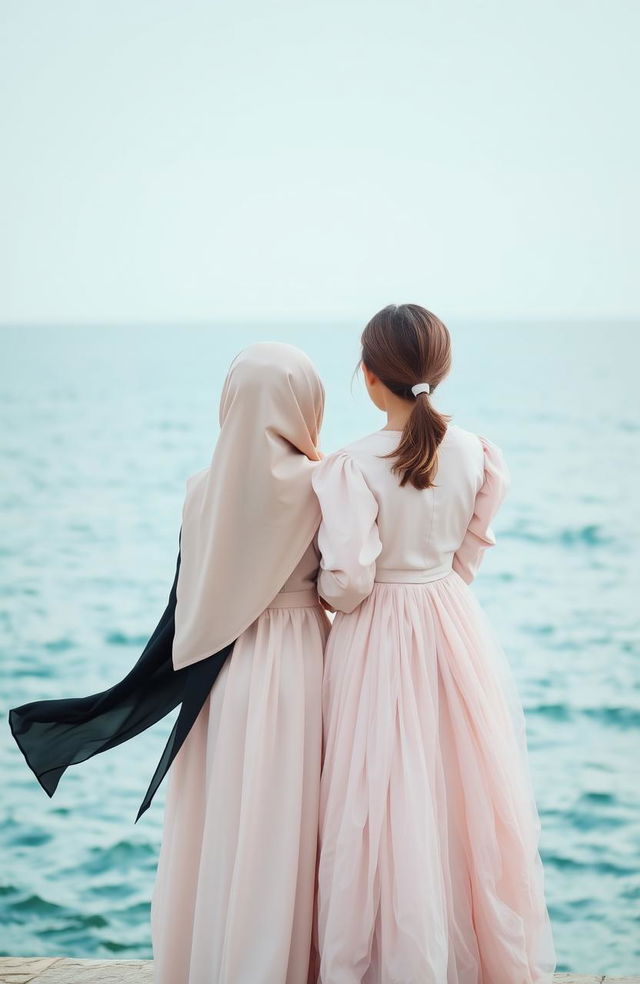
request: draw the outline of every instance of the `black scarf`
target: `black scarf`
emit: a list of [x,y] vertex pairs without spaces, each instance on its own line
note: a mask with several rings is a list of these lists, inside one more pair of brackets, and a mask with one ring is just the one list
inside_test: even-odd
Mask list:
[[233,648],[233,643],[208,658],[176,671],[172,663],[172,647],[175,625],[176,590],[180,561],[178,552],[176,571],[166,608],[138,661],[123,679],[105,691],[85,697],[35,701],[10,709],[9,722],[12,734],[42,788],[51,798],[68,766],[81,762],[126,741],[150,727],[181,703],[180,711],[136,817],[136,822],[148,808],[156,791],[200,712],[223,665]]

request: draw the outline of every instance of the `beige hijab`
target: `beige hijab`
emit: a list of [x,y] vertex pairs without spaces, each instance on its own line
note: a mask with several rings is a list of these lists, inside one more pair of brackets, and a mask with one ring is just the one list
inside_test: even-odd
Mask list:
[[317,445],[324,407],[324,388],[309,358],[298,348],[280,343],[260,343],[249,346],[236,357],[225,380],[220,406],[220,433],[210,466],[188,478],[182,521],[180,569],[177,586],[173,664],[176,670],[212,655],[236,639],[263,612],[289,578],[315,535],[321,517],[311,484],[312,471],[321,457]]

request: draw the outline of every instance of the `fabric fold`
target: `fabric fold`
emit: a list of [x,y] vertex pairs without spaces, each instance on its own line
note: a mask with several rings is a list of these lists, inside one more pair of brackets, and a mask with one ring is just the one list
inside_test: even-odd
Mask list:
[[11,732],[29,767],[48,796],[53,796],[66,769],[131,739],[154,725],[181,704],[181,709],[136,817],[136,822],[148,808],[171,763],[175,757],[233,646],[228,646],[195,666],[176,671],[172,663],[176,590],[181,558],[179,551],[174,579],[165,610],[137,662],[122,680],[105,690],[88,696],[34,701],[11,709],[8,714]]
[[472,582],[478,570],[485,550],[495,545],[496,541],[491,524],[508,491],[510,483],[510,476],[502,453],[498,447],[480,435],[479,439],[482,446],[484,463],[483,480],[476,497],[474,511],[463,540],[455,553],[453,560],[453,568],[467,584]]
[[319,936],[322,959],[321,981],[419,981],[423,984],[475,984],[482,979],[497,984],[550,984],[555,954],[544,899],[543,872],[538,850],[539,824],[528,773],[523,714],[507,662],[474,596],[455,572],[425,585],[376,584],[370,597],[351,615],[337,615],[327,647],[324,678],[325,762],[321,800],[319,892]]
[[297,565],[314,536],[320,520],[319,508],[311,487],[311,476],[321,457],[317,445],[324,407],[324,388],[307,354],[291,345],[266,341],[246,347],[235,359],[226,378],[220,402],[220,432],[210,465],[188,479],[182,518],[182,563],[178,581],[173,659],[177,670],[217,652],[234,640],[265,610]]

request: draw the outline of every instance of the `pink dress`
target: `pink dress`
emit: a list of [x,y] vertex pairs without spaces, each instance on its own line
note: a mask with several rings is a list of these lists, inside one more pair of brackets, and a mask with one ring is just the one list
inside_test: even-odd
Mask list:
[[489,526],[509,483],[500,450],[463,429],[450,425],[441,447],[435,488],[423,491],[400,486],[385,455],[397,445],[398,431],[378,431],[325,460],[314,475],[314,486],[322,507],[320,594],[338,610],[326,650],[323,702],[325,752],[321,790],[318,926],[321,984],[528,984],[550,982],[555,961],[538,848],[539,823],[528,770],[523,713],[508,666],[469,585],[476,572],[484,549],[495,542]]
[[329,623],[318,602],[315,581],[319,557],[313,545],[271,606],[241,636],[169,772],[162,844],[152,901],[151,921],[155,984],[308,984],[314,907],[322,728],[321,701],[323,654]]

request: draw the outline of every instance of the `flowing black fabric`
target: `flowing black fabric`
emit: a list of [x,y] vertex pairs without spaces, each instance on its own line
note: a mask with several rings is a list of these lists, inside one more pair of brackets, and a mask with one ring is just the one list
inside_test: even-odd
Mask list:
[[222,667],[233,648],[233,644],[203,660],[177,671],[172,666],[172,651],[175,623],[176,589],[181,559],[178,552],[176,571],[166,608],[138,661],[127,675],[110,689],[86,697],[45,700],[28,703],[10,710],[9,723],[13,736],[41,786],[49,796],[53,795],[63,774],[68,767],[125,742],[153,725],[181,704],[178,716],[136,817],[136,822],[148,808],[163,778],[194,723]]

